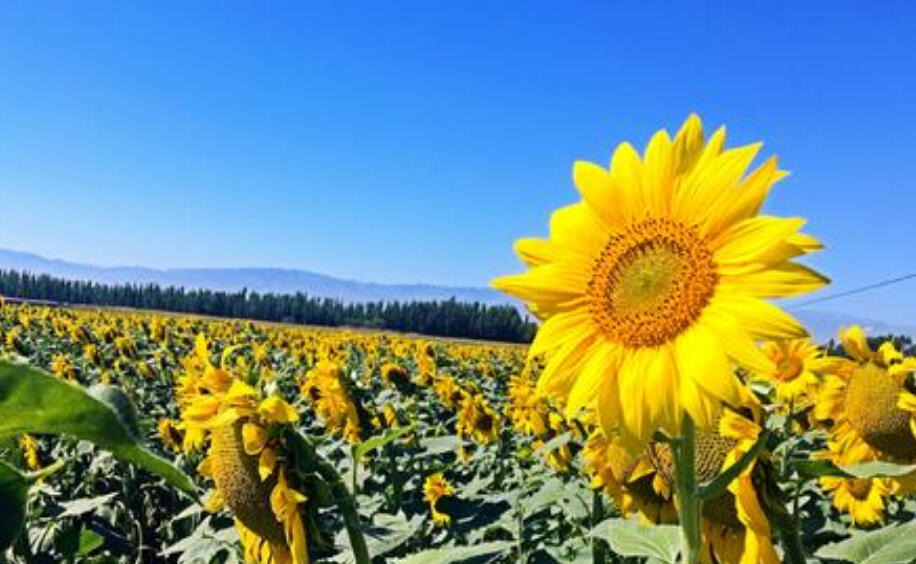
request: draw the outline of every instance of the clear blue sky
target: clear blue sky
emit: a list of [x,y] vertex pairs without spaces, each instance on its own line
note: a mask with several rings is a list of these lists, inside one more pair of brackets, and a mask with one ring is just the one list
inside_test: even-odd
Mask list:
[[[835,279],[831,292],[916,270],[916,9],[911,2],[884,2],[688,3],[679,8],[666,3],[472,2],[366,2],[272,3],[133,2],[7,3],[0,12],[0,183],[3,211],[0,246],[84,262],[160,266],[278,266],[303,268],[361,280],[483,285],[493,276],[519,269],[510,247],[517,236],[545,233],[549,211],[576,198],[569,168],[578,157],[605,163],[615,143],[629,138],[642,146],[657,126],[675,127],[693,109],[710,125],[727,123],[734,143],[763,139],[794,175],[780,185],[768,207],[774,213],[808,216],[810,230],[829,245],[814,263]],[[835,303],[829,307],[897,322],[916,320],[916,282]]]

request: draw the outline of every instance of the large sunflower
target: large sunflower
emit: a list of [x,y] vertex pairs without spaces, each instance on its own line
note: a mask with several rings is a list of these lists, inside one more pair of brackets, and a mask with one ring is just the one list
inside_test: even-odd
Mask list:
[[793,296],[817,289],[828,281],[822,276],[790,259],[821,248],[817,240],[799,232],[805,220],[757,215],[770,187],[784,176],[773,156],[748,175],[744,175],[760,148],[759,143],[724,151],[725,129],[720,127],[706,143],[699,118],[691,114],[673,140],[664,129],[653,136],[642,158],[629,143],[617,147],[608,170],[592,163],[576,162],[572,177],[584,200],[556,211],[551,219],[549,239],[520,239],[515,246],[529,271],[496,279],[494,286],[522,299],[543,322],[529,355],[548,354],[549,361],[538,382],[539,392],[558,398],[572,415],[597,396],[600,422],[607,431],[617,428],[631,450],[645,444],[658,428],[676,435],[686,413],[702,428],[712,429],[720,403],[740,404],[743,396],[729,360],[762,373],[772,369],[772,361],[756,347],[755,341],[807,336],[802,325],[763,298]]

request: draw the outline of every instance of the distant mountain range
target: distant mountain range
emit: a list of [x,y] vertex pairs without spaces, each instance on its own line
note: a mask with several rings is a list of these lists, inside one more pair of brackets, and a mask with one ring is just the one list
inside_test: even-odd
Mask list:
[[[104,267],[46,258],[30,253],[0,249],[0,268],[25,271],[68,279],[85,280],[111,284],[138,283],[150,283],[166,286],[227,291],[239,291],[244,288],[261,293],[289,293],[304,292],[311,296],[332,298],[347,302],[431,300],[456,299],[460,301],[520,305],[515,301],[492,289],[479,287],[441,286],[425,284],[383,284],[362,282],[338,278],[304,270],[269,268],[190,268],[158,269],[130,266]],[[890,324],[880,320],[855,318],[835,311],[804,309],[790,312],[806,326],[817,342],[823,342],[836,335],[838,329],[844,325],[858,324],[868,329],[870,334],[896,333],[916,336],[916,328]]]
[[0,249],[0,268],[25,271],[68,279],[93,281],[108,284],[151,283],[166,287],[171,286],[189,289],[206,289],[231,292],[245,290],[278,294],[304,292],[311,296],[331,298],[349,302],[429,300],[444,300],[454,298],[460,301],[494,304],[510,302],[506,297],[493,289],[474,287],[454,287],[423,284],[383,284],[362,282],[338,278],[304,270],[272,268],[180,268],[158,269],[135,266],[104,267],[41,257],[37,254]]

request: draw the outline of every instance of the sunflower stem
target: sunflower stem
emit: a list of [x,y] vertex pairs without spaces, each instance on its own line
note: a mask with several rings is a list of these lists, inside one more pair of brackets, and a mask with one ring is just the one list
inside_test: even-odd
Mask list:
[[338,506],[344,519],[345,524],[356,564],[370,564],[370,559],[367,547],[360,523],[355,501],[343,480],[331,464],[319,457],[316,462],[317,471],[328,484],[338,502]]
[[678,441],[672,444],[675,466],[675,487],[678,498],[682,543],[682,563],[687,564],[699,564],[701,549],[701,516],[702,498],[698,495],[695,471],[695,426],[689,415],[685,415],[682,425],[681,435]]
[[[593,503],[591,521],[591,525],[592,529],[602,522],[605,514],[602,497],[600,489],[593,492]],[[605,548],[603,542],[595,536],[592,536],[591,540],[593,560],[593,564],[605,564],[606,560]]]
[[776,510],[770,512],[773,525],[777,532],[784,550],[784,561],[789,564],[803,564],[807,561],[804,548],[800,534],[800,517],[798,503],[798,498],[803,482],[796,480],[792,503],[794,508],[791,516],[787,513],[782,505],[777,506]]

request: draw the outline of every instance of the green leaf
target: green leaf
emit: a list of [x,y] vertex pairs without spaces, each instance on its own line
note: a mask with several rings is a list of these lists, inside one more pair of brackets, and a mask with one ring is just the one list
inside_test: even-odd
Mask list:
[[403,558],[394,560],[394,564],[451,564],[486,555],[503,553],[515,545],[510,541],[493,541],[469,546],[455,546],[423,551]]
[[916,465],[905,465],[882,461],[869,461],[842,467],[843,471],[852,476],[858,478],[889,477],[901,477],[913,473],[916,469]]
[[572,433],[567,431],[556,436],[540,446],[535,452],[537,452],[545,457],[550,455],[555,450],[569,443],[572,437]]
[[353,454],[354,458],[357,463],[361,461],[369,452],[382,447],[394,441],[400,437],[412,431],[416,427],[413,425],[402,427],[390,430],[380,435],[373,436],[354,447]]
[[76,517],[81,515],[94,513],[98,509],[102,507],[118,495],[117,492],[91,498],[84,498],[66,502],[59,503],[64,508],[64,512],[58,517]]
[[80,532],[78,554],[84,556],[103,546],[105,540],[99,535],[91,530],[85,528]]
[[820,558],[845,561],[855,564],[907,564],[916,560],[916,523],[911,522],[903,525],[891,525],[877,530],[866,532],[858,532],[848,539],[837,543],[828,544],[817,551],[816,555]]
[[908,464],[899,464],[883,461],[874,461],[858,463],[842,467],[837,466],[829,460],[819,459],[815,460],[797,459],[791,462],[800,475],[807,478],[814,478],[826,476],[853,478],[900,477],[916,472],[916,465]]
[[644,525],[636,521],[617,518],[612,518],[601,522],[592,529],[591,535],[608,542],[614,552],[622,556],[631,557],[643,557],[654,558],[662,562],[674,564],[677,560],[680,549],[680,530],[677,526],[667,525],[656,525],[652,526]]
[[0,554],[12,544],[22,531],[25,521],[25,507],[29,485],[28,478],[13,467],[0,460],[0,516]]
[[191,479],[166,460],[156,455],[144,447],[127,422],[131,416],[118,407],[117,393],[105,394],[109,401],[101,401],[93,397],[80,387],[65,382],[42,370],[26,365],[0,360],[0,436],[17,435],[26,433],[61,434],[92,442],[122,459],[160,476],[172,485],[193,497],[197,495]]
[[425,451],[419,456],[434,456],[451,452],[457,452],[461,447],[466,445],[467,443],[459,437],[455,435],[445,435],[447,436],[433,437],[420,440],[420,446]]
[[802,478],[809,479],[825,476],[849,477],[829,460],[821,459],[808,459],[794,458],[789,461]]

